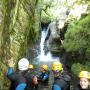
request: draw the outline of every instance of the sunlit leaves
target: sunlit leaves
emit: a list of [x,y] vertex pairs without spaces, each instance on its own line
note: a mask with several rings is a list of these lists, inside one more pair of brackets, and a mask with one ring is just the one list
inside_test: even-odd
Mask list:
[[90,39],[89,40],[90,36],[90,20],[89,22],[90,18],[90,17],[87,17],[87,18],[80,21],[78,25],[77,23],[74,27],[70,28],[70,30],[68,30],[66,34],[65,39],[64,45],[68,52],[69,51],[77,51],[81,49],[82,48],[88,48],[89,46],[87,45],[90,45],[89,41]]

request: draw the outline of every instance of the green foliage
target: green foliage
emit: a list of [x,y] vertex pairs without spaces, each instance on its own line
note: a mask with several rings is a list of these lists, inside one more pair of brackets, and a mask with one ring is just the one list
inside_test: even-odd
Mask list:
[[64,45],[63,45],[66,50],[69,51],[75,51],[82,52],[83,51],[84,52],[89,51],[90,45],[90,15],[86,17],[86,18],[81,20],[77,23],[73,25],[71,26],[73,27],[69,27],[66,34],[65,33],[65,38]]
[[[85,57],[81,59],[83,60],[78,61],[78,60],[76,57],[77,62],[81,62],[80,63],[76,63],[72,62],[74,63],[71,68],[72,72],[76,75],[78,75],[78,74],[81,70],[85,70],[90,71],[90,61],[89,63],[90,57],[90,15],[88,16],[85,18],[84,18],[77,22],[78,21],[76,21],[70,25],[69,26],[68,30],[65,36],[64,47],[68,52],[76,52],[80,53],[82,57]],[[85,62],[83,66],[83,64],[79,64],[83,62],[85,61],[86,63]],[[84,54],[85,55],[82,54],[83,52]],[[78,58],[80,57],[79,55]],[[75,57],[74,58],[75,60]]]
[[[38,37],[39,29],[39,21],[41,20],[38,20],[38,24],[37,25],[35,20],[39,17],[34,16],[36,7],[35,5],[37,4],[38,0],[35,1],[37,1],[36,4],[34,0],[31,0],[33,1],[29,0],[2,0],[3,3],[0,3],[0,58],[1,56],[0,63],[0,90],[8,90],[9,85],[10,83],[8,79],[7,79],[5,75],[6,75],[7,65],[6,66],[8,59],[10,59],[12,57],[16,64],[17,62],[17,60],[23,57],[24,55],[25,57],[27,47],[28,45],[26,44],[30,44],[30,45],[34,43],[35,41],[36,43],[36,37]],[[28,43],[28,40],[33,42]],[[30,3],[27,1],[31,1]],[[23,2],[25,1],[26,3]],[[27,11],[29,10],[30,12]],[[41,13],[36,13],[39,14]],[[28,7],[29,5],[29,9]],[[24,7],[25,6],[27,7]]]
[[87,65],[87,63],[83,65],[79,63],[74,63],[71,68],[71,70],[73,73],[73,74],[78,76],[78,75],[80,71],[85,71],[83,70],[88,71],[90,71],[90,63],[89,61]]
[[71,70],[75,75],[78,75],[79,72],[82,71],[83,66],[79,63],[76,64],[76,63],[72,65]]
[[1,59],[0,61],[0,72],[3,72],[1,73],[0,74],[0,90],[8,89],[7,88],[10,83],[9,82],[9,81],[6,76],[7,65],[5,63],[1,62]]
[[49,14],[47,14],[43,11],[42,10],[41,18],[41,22],[45,23],[50,22],[51,18]]

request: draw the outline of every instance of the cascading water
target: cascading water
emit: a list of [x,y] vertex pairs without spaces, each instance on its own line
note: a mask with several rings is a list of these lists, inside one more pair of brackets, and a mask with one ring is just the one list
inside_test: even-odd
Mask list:
[[43,30],[41,30],[41,36],[40,49],[40,56],[39,54],[38,59],[39,65],[46,64],[49,66],[50,66],[50,64],[54,61],[59,61],[59,57],[57,56],[53,56],[51,52],[49,50],[46,55],[45,53],[44,48],[44,42],[46,35],[46,28],[43,28]]
[[43,30],[41,30],[41,35],[40,48],[40,54],[35,58],[36,59],[32,61],[34,61],[34,66],[36,63],[38,68],[39,67],[43,64],[49,65],[47,66],[50,68],[48,68],[50,71],[49,83],[47,87],[45,87],[39,86],[39,89],[37,90],[51,90],[53,81],[53,77],[54,78],[52,73],[51,70],[51,66],[52,62],[57,61],[59,61],[59,57],[57,56],[53,56],[51,52],[49,50],[46,55],[46,52],[45,54],[44,47],[44,42],[46,35],[46,28],[43,28]]

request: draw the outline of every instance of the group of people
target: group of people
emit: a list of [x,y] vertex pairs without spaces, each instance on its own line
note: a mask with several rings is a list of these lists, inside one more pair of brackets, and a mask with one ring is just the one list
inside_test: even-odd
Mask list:
[[48,83],[49,78],[49,74],[48,67],[46,64],[42,65],[38,71],[38,74],[37,72],[34,68],[33,64],[30,64],[27,58],[23,58],[18,61],[18,67],[15,72],[13,68],[14,67],[14,63],[11,61],[8,62],[8,66],[7,75],[8,79],[12,82],[11,83],[9,90],[38,90],[38,87],[39,83],[43,83],[44,85]]
[[[11,81],[11,85],[9,89],[10,90],[39,90],[38,88],[39,84],[46,86],[48,86],[49,76],[50,72],[47,65],[46,64],[42,65],[38,71],[39,72],[35,71],[33,64],[30,64],[27,58],[23,58],[19,60],[18,63],[18,67],[16,71],[13,70],[14,65],[11,60],[8,65],[9,66],[7,72],[7,76],[10,81]],[[59,61],[56,61],[52,63],[51,70],[53,73],[54,77],[54,81],[52,85],[52,90],[70,90],[70,88],[71,76],[64,71],[63,66]],[[90,72],[86,71],[81,71],[79,74],[79,81],[78,85],[73,89],[75,90],[90,90]]]

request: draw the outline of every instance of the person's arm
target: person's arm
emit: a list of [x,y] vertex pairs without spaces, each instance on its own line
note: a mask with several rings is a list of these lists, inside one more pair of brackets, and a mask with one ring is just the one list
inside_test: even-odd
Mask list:
[[8,75],[12,75],[10,74],[14,73],[13,66],[14,68],[14,63],[12,59],[8,60],[8,69],[6,74]]
[[15,90],[25,90],[26,86],[26,83],[22,83],[18,85]]
[[7,74],[7,76],[12,74],[14,71],[12,67],[8,67]]
[[53,84],[52,90],[61,90],[61,87],[56,84],[54,86]]

